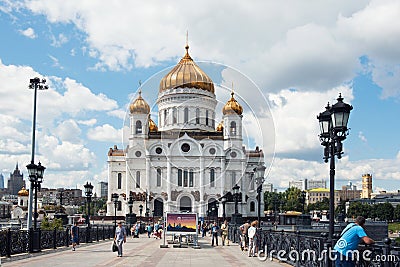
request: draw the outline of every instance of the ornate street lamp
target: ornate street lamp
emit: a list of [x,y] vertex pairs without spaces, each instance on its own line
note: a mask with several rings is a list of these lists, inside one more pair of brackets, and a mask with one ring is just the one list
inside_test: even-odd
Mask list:
[[264,174],[266,167],[262,165],[255,167],[254,170],[255,180],[257,187],[257,193],[258,211],[258,220],[259,224],[261,224],[260,217],[261,217],[260,212],[261,214],[261,202],[262,196],[261,198],[262,188],[263,184],[265,180],[264,175]]
[[41,184],[43,180],[43,175],[46,168],[39,162],[38,165],[31,163],[26,166],[28,170],[29,178],[29,179],[31,183],[31,188],[34,189],[35,193],[34,198],[34,222],[33,229],[36,230],[37,228],[37,220],[38,216],[37,209],[37,191],[40,190]]
[[91,183],[87,182],[84,186],[85,190],[85,194],[87,202],[88,209],[87,222],[88,227],[90,227],[90,206],[91,200],[93,193],[93,185]]
[[140,219],[142,217],[143,207],[142,203],[141,205],[140,203],[139,207]]
[[114,232],[116,228],[116,216],[117,208],[119,197],[118,193],[112,193],[111,196],[111,200],[113,201],[114,205]]
[[150,210],[147,206],[146,210],[146,214],[145,212],[146,220],[148,216],[149,218],[149,214]]
[[133,200],[133,198],[134,197],[130,196],[128,202],[127,202],[129,209],[129,214],[132,215]]
[[93,193],[93,186],[91,183],[87,182],[84,186],[87,205],[87,214],[86,218],[87,222],[87,226],[86,231],[87,231],[86,238],[86,243],[87,243],[91,242],[90,233],[90,208],[91,200]]
[[327,163],[330,158],[330,186],[329,225],[329,238],[332,242],[334,231],[334,206],[335,198],[334,194],[335,178],[335,155],[340,160],[342,153],[342,143],[348,134],[348,130],[347,125],[350,113],[353,108],[351,105],[344,103],[340,93],[337,99],[338,102],[331,107],[327,104],[326,110],[318,115],[317,118],[319,121],[321,133],[319,135],[322,147],[324,145],[324,161]]
[[222,216],[223,216],[223,220],[224,222],[226,218],[225,207],[227,200],[227,199],[226,195],[223,195],[220,200],[222,204],[223,211]]
[[215,203],[216,211],[215,212],[217,224],[218,224],[218,220],[219,216],[218,214],[219,212],[219,203],[217,200]]
[[[41,79],[36,77],[30,80],[29,89],[34,89],[33,109],[32,132],[32,141],[31,158],[31,162],[26,167],[30,166],[31,169],[28,168],[28,172],[30,177],[30,188],[29,192],[28,211],[28,216],[27,227],[29,230],[32,226],[32,211],[33,193],[35,186],[35,182],[37,186],[38,179],[37,179],[30,175],[37,175],[40,170],[37,170],[37,165],[34,164],[35,148],[35,144],[36,122],[36,112],[37,94],[37,90],[45,90],[49,87],[45,84],[47,79]],[[41,174],[41,179],[43,177],[44,168]],[[35,231],[37,226],[34,226]],[[37,199],[35,204],[37,206]],[[35,222],[35,216],[34,219]]]
[[236,183],[235,185],[232,189],[234,193],[233,192],[234,197],[235,209],[235,214],[238,214],[238,203],[239,193],[240,185],[239,187]]
[[301,199],[303,207],[303,213],[305,213],[305,207],[306,197],[306,193],[307,192],[303,191],[301,193]]

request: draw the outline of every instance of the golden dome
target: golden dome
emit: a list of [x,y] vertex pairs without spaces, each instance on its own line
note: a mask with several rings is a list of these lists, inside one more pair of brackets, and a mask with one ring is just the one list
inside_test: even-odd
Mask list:
[[224,127],[223,126],[223,121],[222,121],[217,125],[216,130],[218,132],[222,132]]
[[166,76],[164,76],[160,82],[159,89],[159,93],[160,93],[166,90],[177,88],[182,88],[184,87],[201,89],[209,92],[214,93],[214,86],[213,82],[209,76],[208,77],[193,60],[190,56],[188,50],[190,46],[186,45],[186,53],[184,57],[180,61]]
[[23,187],[22,188],[18,193],[18,196],[29,196],[29,192]]
[[243,109],[241,105],[237,102],[233,96],[235,96],[234,95],[233,91],[231,94],[231,98],[230,99],[223,108],[222,111],[224,115],[231,114],[235,114],[240,115],[243,113]]
[[141,94],[141,90],[139,90],[139,95],[135,101],[130,105],[130,113],[133,114],[149,114],[150,112],[150,108],[146,101],[142,98]]
[[158,130],[158,128],[154,121],[150,118],[149,119],[148,123],[149,127],[149,131],[152,132],[157,132]]

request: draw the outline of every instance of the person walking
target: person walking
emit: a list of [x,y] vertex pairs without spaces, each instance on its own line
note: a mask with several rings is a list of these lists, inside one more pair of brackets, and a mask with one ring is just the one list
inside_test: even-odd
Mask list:
[[71,228],[71,232],[72,246],[72,251],[75,251],[76,247],[76,246],[79,242],[79,231],[78,222],[76,222],[78,221],[74,222],[74,224]]
[[205,222],[203,222],[202,227],[202,237],[204,238],[206,236],[207,230],[208,226],[207,228],[207,223]]
[[359,243],[362,240],[366,244],[373,244],[375,241],[367,236],[364,229],[365,223],[365,218],[361,216],[358,216],[354,223],[349,223],[341,233],[340,237],[336,243],[334,247],[334,251],[336,251],[335,267],[355,267],[355,262],[360,259],[353,259],[353,255],[358,255],[360,254],[356,251]]
[[228,231],[228,223],[226,219],[223,224],[221,226],[222,234],[221,232],[222,241],[222,245],[225,246],[225,239],[227,243],[227,246],[229,246]]
[[151,236],[152,231],[152,227],[149,223],[146,228],[147,234],[148,234],[148,238],[152,237]]
[[254,257],[256,252],[256,242],[257,242],[256,238],[256,234],[258,223],[257,219],[256,221],[251,222],[251,225],[248,230],[249,245],[248,246],[248,256],[250,257]]
[[248,249],[248,230],[250,226],[250,222],[249,220],[244,224],[239,227],[239,228],[242,234],[241,237],[240,247],[243,252],[243,250],[247,251]]
[[118,226],[116,227],[114,240],[116,243],[118,247],[118,256],[116,257],[122,257],[122,246],[126,241],[126,236],[127,236],[125,227],[123,226],[122,225],[122,221],[118,222]]
[[212,246],[214,246],[214,240],[215,238],[215,243],[217,247],[218,245],[218,236],[219,228],[216,222],[214,220],[214,222],[211,228],[212,238]]

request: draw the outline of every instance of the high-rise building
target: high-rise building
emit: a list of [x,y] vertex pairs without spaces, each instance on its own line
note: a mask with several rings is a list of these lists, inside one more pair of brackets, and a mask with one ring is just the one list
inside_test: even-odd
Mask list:
[[294,187],[299,189],[302,190],[302,191],[307,189],[306,184],[306,180],[293,180],[295,181],[290,181],[289,184],[289,188],[290,188]]
[[263,188],[264,192],[273,192],[273,184],[271,183],[264,183]]
[[8,179],[8,183],[7,187],[10,194],[13,195],[17,195],[20,190],[24,187],[25,189],[25,182],[23,179],[23,175],[20,171],[18,167],[18,162],[16,165],[15,171],[14,169],[13,173],[10,173],[10,178]]
[[362,177],[362,191],[361,198],[366,198],[370,199],[371,198],[372,188],[372,175],[370,174],[363,174]]
[[358,199],[362,196],[361,195],[362,190],[357,190],[357,186],[352,184],[352,182],[350,182],[346,185],[343,185],[341,190],[338,191],[339,193],[340,200],[345,201],[356,199]]
[[[213,81],[193,60],[189,54],[189,46],[186,46],[186,53],[179,62],[159,83],[157,103],[158,111],[158,127],[151,117],[150,106],[143,98],[140,90],[136,99],[130,104],[129,129],[129,143],[126,149],[110,148],[108,155],[108,190],[107,215],[114,215],[114,204],[111,198],[112,193],[118,193],[117,215],[127,214],[129,210],[128,204],[129,194],[134,197],[133,213],[139,214],[139,205],[145,206],[145,210],[154,211],[154,216],[162,216],[164,212],[196,212],[201,217],[222,215],[222,205],[217,206],[218,200],[226,194],[232,200],[227,203],[225,212],[228,217],[235,212],[231,190],[236,184],[240,186],[240,198],[237,209],[244,216],[257,216],[257,194],[254,169],[258,167],[258,175],[264,176],[264,153],[258,146],[253,151],[243,148],[243,108],[235,98],[232,90],[230,98],[226,95],[227,102],[221,111],[216,110],[217,102]],[[218,112],[221,112],[222,120],[217,126],[215,122]],[[261,194],[260,211],[264,210],[264,194]]]
[[0,172],[0,189],[4,189],[4,177]]
[[292,187],[293,187],[297,188],[303,191],[317,188],[327,188],[326,185],[326,180],[313,180],[303,179],[305,180],[300,180],[290,181],[289,184],[289,188]]
[[105,182],[102,181],[98,183],[97,190],[96,190],[97,192],[97,196],[101,198],[103,197],[107,197],[108,193],[108,184],[109,183]]

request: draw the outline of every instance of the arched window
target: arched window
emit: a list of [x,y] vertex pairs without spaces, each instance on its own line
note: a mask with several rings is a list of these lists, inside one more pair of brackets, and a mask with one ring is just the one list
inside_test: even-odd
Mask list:
[[255,190],[254,175],[250,175],[250,190]]
[[167,111],[165,108],[164,113],[164,119],[163,122],[164,120],[164,125],[167,125]]
[[140,171],[136,171],[136,188],[140,188]]
[[122,209],[122,203],[123,202],[119,201],[117,203],[117,211],[121,211]]
[[252,201],[250,203],[250,212],[255,212],[255,203],[256,202]]
[[200,110],[198,107],[196,110],[196,124],[200,124]]
[[186,187],[188,187],[188,171],[186,170],[184,170],[183,182],[183,186]]
[[215,187],[215,171],[216,170],[212,169],[210,171],[210,187]]
[[156,180],[157,184],[157,187],[160,187],[161,185],[162,172],[160,168],[158,168],[157,171],[157,182]]
[[211,117],[212,127],[215,128],[215,116],[214,112],[212,112]]
[[189,187],[193,187],[194,185],[194,174],[192,169],[190,169],[189,174]]
[[206,124],[208,127],[209,123],[209,112],[210,111],[206,110]]
[[232,136],[236,136],[236,131],[237,133],[236,128],[236,122],[232,121],[230,124],[230,135]]
[[178,186],[182,186],[182,170],[180,169],[178,169]]
[[174,108],[172,110],[172,122],[173,124],[177,123],[177,110],[178,109]]
[[120,173],[118,173],[117,178],[118,176],[117,181],[117,189],[121,189],[122,187],[122,174]]
[[184,110],[184,123],[188,123],[189,119],[189,109],[186,107]]
[[141,134],[142,132],[142,123],[139,119],[137,122],[136,120],[136,134]]

